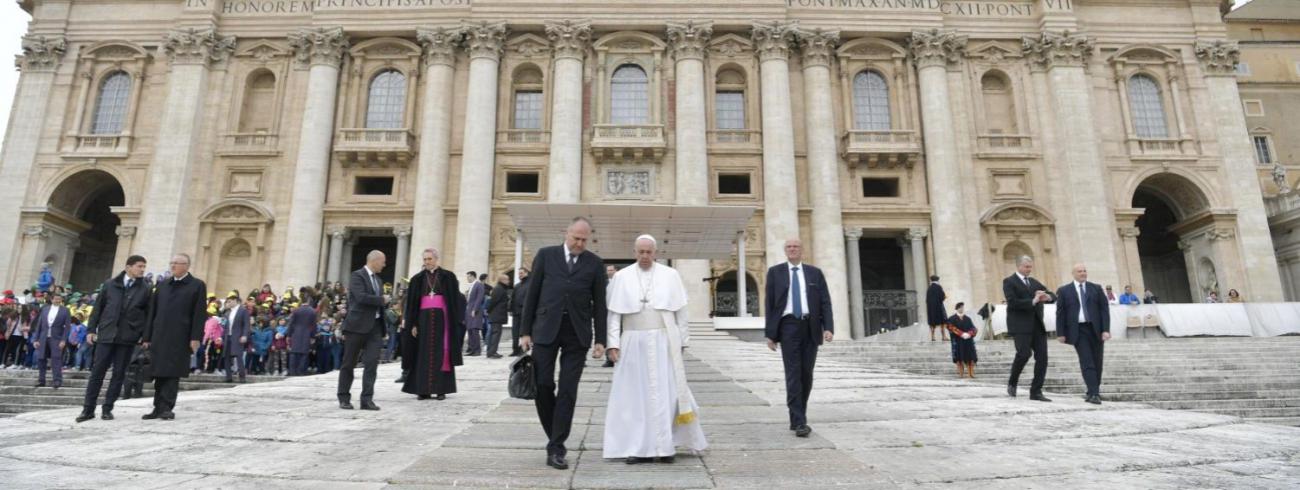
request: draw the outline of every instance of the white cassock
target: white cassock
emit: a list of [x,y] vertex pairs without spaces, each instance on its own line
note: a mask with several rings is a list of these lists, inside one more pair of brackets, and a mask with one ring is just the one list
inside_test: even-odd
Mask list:
[[608,348],[619,348],[606,415],[603,448],[603,458],[660,457],[675,455],[677,446],[700,452],[708,446],[698,420],[698,407],[686,383],[681,351],[689,339],[686,309],[686,293],[679,274],[670,267],[655,262],[650,272],[642,271],[637,263],[624,268],[613,277],[607,297],[608,315]]

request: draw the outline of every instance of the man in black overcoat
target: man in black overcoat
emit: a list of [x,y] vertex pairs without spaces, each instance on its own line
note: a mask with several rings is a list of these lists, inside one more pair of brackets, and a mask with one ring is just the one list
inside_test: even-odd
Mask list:
[[486,341],[486,358],[501,358],[498,349],[502,330],[508,320],[511,291],[509,277],[503,273],[498,275],[498,282],[491,290],[487,304],[488,316],[487,320],[490,326],[490,332]]
[[142,417],[146,420],[157,419],[170,420],[175,418],[174,411],[180,380],[190,374],[190,358],[198,348],[204,332],[204,325],[208,317],[206,310],[206,284],[189,273],[191,258],[186,254],[176,254],[170,261],[171,276],[163,279],[156,285],[150,315],[143,338],[145,348],[150,350],[155,387],[154,410]]
[[926,294],[926,308],[927,322],[930,327],[930,333],[931,341],[935,341],[935,330],[938,329],[940,333],[940,338],[947,340],[945,324],[948,318],[944,302],[946,299],[946,294],[939,282],[939,276],[935,275],[931,275],[929,284]]
[[519,345],[521,319],[525,298],[529,285],[528,269],[524,267],[520,267],[517,272],[520,281],[513,287],[510,304],[512,332],[512,348],[511,357],[518,357],[524,354]]

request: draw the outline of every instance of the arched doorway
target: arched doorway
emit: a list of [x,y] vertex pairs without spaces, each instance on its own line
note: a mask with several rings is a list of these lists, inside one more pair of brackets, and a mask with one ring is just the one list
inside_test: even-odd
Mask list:
[[248,291],[257,286],[254,282],[258,281],[258,277],[250,277],[250,272],[255,270],[253,258],[253,247],[248,241],[242,238],[235,238],[228,241],[222,248],[220,253],[216,288],[213,292],[222,297],[229,291],[233,290]]
[[[1144,180],[1133,193],[1132,207],[1144,210],[1143,214],[1137,218],[1135,224],[1138,229],[1137,245],[1144,289],[1150,290],[1165,303],[1187,303],[1196,301],[1188,268],[1188,237],[1181,236],[1178,231],[1186,229],[1185,222],[1199,213],[1209,209],[1208,200],[1195,184],[1183,177],[1173,174],[1166,173],[1152,176]],[[1142,296],[1144,291],[1134,291],[1137,295]]]
[[100,170],[86,170],[70,176],[56,187],[47,204],[48,213],[46,220],[56,232],[52,234],[46,245],[47,254],[58,262],[50,265],[57,283],[71,283],[77,290],[89,290],[105,280],[118,266],[114,264],[118,243],[118,228],[122,220],[112,211],[112,207],[125,205],[123,186],[111,174]]
[[[739,305],[737,271],[731,270],[723,274],[718,280],[714,296],[714,315],[720,317],[734,317],[739,316]],[[746,274],[746,290],[747,306],[750,316],[755,317],[759,315],[759,297],[756,279],[750,274]]]

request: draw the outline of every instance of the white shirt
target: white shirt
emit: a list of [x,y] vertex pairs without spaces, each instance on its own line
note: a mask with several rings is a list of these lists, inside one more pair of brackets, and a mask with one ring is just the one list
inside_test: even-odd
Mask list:
[[47,324],[52,326],[56,318],[59,311],[60,307],[51,305],[48,312],[47,317]]
[[237,305],[236,307],[230,309],[228,318],[227,327],[227,332],[230,332],[233,327],[238,312],[238,308],[242,307]]
[[[377,291],[377,294],[382,294],[382,290],[379,285],[377,281],[377,276],[367,265],[362,267],[368,275],[368,280],[373,288]],[[380,318],[381,314],[378,310],[375,316],[376,319]]]
[[570,251],[568,247],[567,242],[562,244],[565,255],[565,264],[566,268],[569,267],[570,262],[575,257]]
[[1019,278],[1021,282],[1027,286],[1029,286],[1028,279],[1028,277],[1018,272],[1016,272],[1017,277]]
[[[789,273],[788,280],[793,286],[794,274],[794,268],[799,267],[798,279],[799,283],[799,298],[803,314],[808,315],[809,311],[809,307],[807,299],[806,270],[802,264],[787,263]],[[787,303],[784,310],[783,315],[793,315],[794,298],[793,295],[787,295]]]
[[1078,322],[1083,324],[1087,322],[1084,312],[1085,308],[1084,304],[1084,300],[1086,292],[1086,283],[1075,282],[1074,284],[1079,302],[1079,307]]

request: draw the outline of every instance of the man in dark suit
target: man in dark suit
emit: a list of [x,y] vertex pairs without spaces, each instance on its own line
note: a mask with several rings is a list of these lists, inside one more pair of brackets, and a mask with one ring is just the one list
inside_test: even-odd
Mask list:
[[486,286],[478,277],[474,271],[470,271],[466,275],[470,284],[467,294],[467,304],[464,318],[466,318],[468,339],[465,356],[476,356],[481,355],[482,335],[485,319],[483,307],[487,298],[486,291]]
[[1016,349],[1016,354],[1012,365],[1007,391],[1009,396],[1015,397],[1019,378],[1032,353],[1035,362],[1034,374],[1030,394],[1030,400],[1050,402],[1042,393],[1047,368],[1048,358],[1046,335],[1046,328],[1044,322],[1044,304],[1053,303],[1056,298],[1044,285],[1029,275],[1033,272],[1034,260],[1028,256],[1022,256],[1017,259],[1017,271],[1003,280],[1003,291],[1006,299],[1008,332],[1013,336]]
[[823,274],[817,267],[802,263],[802,244],[797,238],[785,241],[784,249],[789,262],[769,267],[766,278],[765,335],[769,349],[775,351],[780,344],[784,368],[790,428],[799,437],[806,437],[813,431],[807,424],[807,404],[813,384],[813,375],[818,347],[823,342],[831,342],[833,337],[833,320],[830,297]]
[[225,347],[223,354],[226,358],[226,368],[224,381],[228,383],[232,382],[235,370],[238,369],[239,380],[240,384],[246,382],[246,368],[243,362],[243,356],[251,330],[249,315],[247,309],[241,306],[237,298],[233,297],[226,299],[226,309],[225,315],[227,326],[224,335],[223,343]]
[[930,333],[931,341],[935,341],[935,329],[939,330],[941,339],[947,339],[945,324],[947,320],[946,309],[944,305],[946,298],[946,294],[939,282],[939,276],[935,275],[930,275],[930,284],[927,289],[926,296],[926,307],[927,321],[930,327]]
[[502,330],[508,320],[510,291],[510,283],[509,276],[503,273],[498,275],[498,281],[496,286],[492,288],[489,299],[486,306],[488,311],[488,321],[490,326],[490,332],[486,341],[486,358],[499,358],[503,357],[497,352]]
[[[304,298],[300,306],[291,312],[288,324],[287,340],[289,351],[289,376],[302,376],[307,375],[308,358],[312,347],[313,339],[317,330],[317,315],[312,303]],[[330,353],[318,351],[318,356],[326,356]]]
[[[585,363],[584,357],[594,338],[592,357],[597,360],[603,356],[607,333],[606,282],[603,260],[595,254],[585,249],[591,234],[591,224],[587,219],[580,217],[574,219],[568,227],[564,245],[541,248],[535,256],[521,320],[520,347],[526,351],[532,348],[535,365],[537,392],[535,401],[540,421],[549,440],[547,447],[547,464],[557,469],[567,469],[565,442],[570,432],[578,388]],[[557,355],[560,363],[558,393],[555,373]]]
[[1109,303],[1099,284],[1087,282],[1088,273],[1085,264],[1075,264],[1072,273],[1074,281],[1060,287],[1057,292],[1056,329],[1059,340],[1063,343],[1074,345],[1079,358],[1081,372],[1087,387],[1085,402],[1100,405],[1099,387],[1101,380],[1104,342],[1110,339],[1110,326]]
[[208,316],[206,306],[206,283],[189,273],[191,260],[188,254],[175,254],[170,261],[170,277],[160,280],[152,297],[152,304],[143,339],[144,348],[150,351],[151,373],[155,382],[153,411],[143,416],[145,420],[171,420],[175,418],[174,411],[181,379],[189,376],[191,359],[198,348]]
[[374,388],[380,351],[386,333],[383,310],[390,300],[383,294],[382,280],[378,275],[386,265],[386,256],[378,250],[372,250],[366,256],[366,265],[351,274],[347,292],[347,313],[342,330],[344,337],[344,352],[340,368],[337,393],[340,409],[352,409],[350,391],[354,377],[354,370],[359,357],[364,365],[362,394],[360,398],[362,410],[380,410],[373,402]]
[[127,259],[125,269],[116,276],[105,281],[101,286],[88,321],[87,342],[93,346],[91,370],[84,397],[83,410],[76,419],[78,423],[95,418],[94,410],[104,379],[111,366],[113,372],[102,410],[102,420],[113,420],[112,410],[127,376],[126,372],[133,349],[140,340],[148,321],[152,290],[144,276],[147,263],[145,257],[133,255]]
[[53,368],[53,388],[58,389],[62,386],[63,350],[66,346],[66,340],[71,318],[69,310],[63,306],[63,297],[59,294],[52,294],[51,303],[40,310],[30,337],[36,353],[35,357],[39,370],[38,380],[36,387],[46,387],[46,377],[47,365],[52,364]]
[[510,303],[512,332],[512,350],[511,357],[518,357],[523,355],[523,351],[519,345],[521,319],[525,298],[528,288],[529,280],[527,268],[520,267],[517,272],[519,281],[512,290]]

